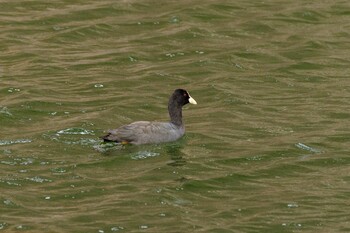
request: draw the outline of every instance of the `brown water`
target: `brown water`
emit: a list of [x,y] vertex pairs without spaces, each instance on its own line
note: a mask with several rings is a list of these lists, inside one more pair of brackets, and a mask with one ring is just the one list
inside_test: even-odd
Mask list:
[[[350,155],[349,151],[350,129],[349,125],[350,71],[350,4],[346,1],[263,1],[101,1],[0,1],[0,231],[7,232],[270,232],[350,232]],[[167,120],[167,103],[170,92],[179,87],[186,88],[197,101],[198,105],[185,107],[184,114],[187,133],[181,140],[169,144],[103,148],[98,137],[107,129],[138,120]]]

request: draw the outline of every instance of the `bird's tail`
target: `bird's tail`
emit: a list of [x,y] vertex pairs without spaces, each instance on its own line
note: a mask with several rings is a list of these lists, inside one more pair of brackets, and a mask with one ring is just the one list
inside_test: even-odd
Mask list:
[[117,142],[118,144],[118,141],[114,139],[111,138],[111,134],[109,133],[105,135],[100,137],[102,139],[103,139],[104,142]]

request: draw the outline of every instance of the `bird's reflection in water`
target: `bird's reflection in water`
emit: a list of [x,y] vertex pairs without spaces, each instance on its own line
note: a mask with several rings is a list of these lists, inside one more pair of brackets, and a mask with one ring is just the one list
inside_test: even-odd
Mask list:
[[184,160],[185,154],[180,150],[184,147],[181,144],[175,143],[166,146],[166,151],[167,153],[170,157],[172,161],[167,164],[167,165],[176,167],[180,166],[184,166],[187,163],[185,159]]

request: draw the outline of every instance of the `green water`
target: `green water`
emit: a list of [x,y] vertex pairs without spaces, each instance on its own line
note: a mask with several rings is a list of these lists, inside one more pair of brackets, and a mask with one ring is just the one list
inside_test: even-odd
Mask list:
[[[0,1],[0,232],[237,232],[350,232],[350,161],[349,152],[350,130],[349,126],[350,70],[350,7],[347,1],[207,1],[41,1]],[[186,88],[197,101],[198,105],[185,107],[184,114],[187,133],[185,137],[174,143],[155,145],[116,147],[99,150],[99,136],[107,129],[138,120],[168,120],[167,103],[170,92],[179,87]]]

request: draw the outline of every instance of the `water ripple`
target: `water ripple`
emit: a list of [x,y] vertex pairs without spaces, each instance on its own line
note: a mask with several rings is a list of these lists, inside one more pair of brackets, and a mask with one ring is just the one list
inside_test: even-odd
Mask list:
[[0,140],[0,146],[7,145],[16,144],[29,143],[33,141],[30,139],[17,139],[15,140]]
[[151,157],[155,157],[160,155],[160,153],[153,152],[149,151],[140,151],[135,154],[131,156],[131,158],[137,160],[146,159]]
[[300,149],[316,153],[320,153],[321,151],[319,150],[304,144],[299,142],[300,143],[295,144],[296,147]]
[[74,135],[94,135],[94,132],[91,130],[89,130],[81,128],[70,128],[62,130],[61,130],[57,132],[57,134]]

